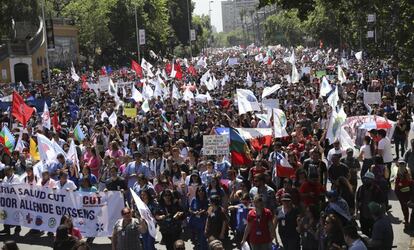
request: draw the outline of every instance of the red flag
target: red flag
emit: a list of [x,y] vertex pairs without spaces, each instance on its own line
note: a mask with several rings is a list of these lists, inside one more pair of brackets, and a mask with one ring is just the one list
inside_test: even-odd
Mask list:
[[169,62],[167,65],[166,63],[165,70],[168,75],[170,75],[172,70],[172,66]]
[[323,42],[324,41],[320,40],[319,45],[319,46],[322,50],[323,46]]
[[197,76],[197,72],[195,68],[194,68],[191,64],[187,70],[187,72],[191,75],[195,77]]
[[103,76],[107,75],[106,68],[107,67],[103,66],[101,68],[101,75],[105,75]]
[[15,118],[17,120],[23,124],[23,127],[26,127],[27,121],[29,121],[34,111],[34,109],[26,104],[21,96],[15,91],[14,90],[12,97],[12,114]]
[[270,57],[268,57],[268,59],[267,64],[270,65],[271,65],[272,61]]
[[182,80],[183,74],[182,69],[180,65],[181,64],[176,63],[175,65],[174,63],[174,70],[176,70],[176,73],[175,78],[179,80]]
[[81,86],[84,91],[85,91],[90,87],[88,87],[86,75],[82,75],[81,78],[82,82],[82,86]]
[[137,76],[141,78],[143,77],[142,67],[135,61],[132,58],[131,60],[131,67],[133,71],[135,71]]
[[253,148],[257,151],[260,151],[263,147],[265,145],[269,147],[270,147],[272,140],[272,136],[265,136],[263,137],[255,138],[250,140],[250,143]]
[[59,123],[59,119],[57,113],[55,112],[53,117],[52,118],[52,123],[54,128],[56,132],[60,132],[61,128],[61,127]]

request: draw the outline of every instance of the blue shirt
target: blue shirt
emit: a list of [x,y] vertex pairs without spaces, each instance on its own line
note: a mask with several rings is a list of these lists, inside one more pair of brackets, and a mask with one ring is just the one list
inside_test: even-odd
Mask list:
[[228,170],[231,165],[228,161],[224,160],[224,161],[220,163],[216,162],[214,168],[216,171],[221,173],[221,178],[224,179],[228,179]]

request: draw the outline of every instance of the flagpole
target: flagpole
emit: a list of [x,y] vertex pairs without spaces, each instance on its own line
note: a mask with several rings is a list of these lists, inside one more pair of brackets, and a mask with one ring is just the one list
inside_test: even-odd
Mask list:
[[138,63],[140,63],[140,50],[139,33],[138,26],[137,13],[137,9],[136,5],[134,9],[135,15],[135,19],[136,33],[137,47],[137,51]]
[[191,18],[190,14],[191,12],[190,7],[191,7],[188,2],[189,1],[191,0],[186,0],[187,9],[188,13],[188,24],[189,38],[190,54],[190,59],[192,59],[192,47],[191,30],[191,23],[190,16]]
[[[45,55],[46,59],[47,73],[49,88],[51,87],[50,70],[49,60],[48,53],[48,46],[46,30],[46,26],[44,10],[45,6],[45,0],[43,0],[42,5],[42,10],[43,28],[43,35],[45,43]],[[53,25],[52,28],[53,30]]]

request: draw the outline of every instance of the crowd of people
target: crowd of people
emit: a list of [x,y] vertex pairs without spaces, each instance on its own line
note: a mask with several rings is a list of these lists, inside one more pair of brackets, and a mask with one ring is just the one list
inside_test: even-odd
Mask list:
[[[414,230],[414,221],[409,210],[414,207],[412,172],[414,168],[413,140],[407,148],[414,100],[410,83],[398,85],[400,72],[395,61],[365,57],[358,60],[353,54],[330,49],[296,48],[293,63],[299,69],[310,68],[300,73],[300,81],[292,83],[291,75],[292,69],[292,51],[282,47],[250,48],[232,48],[213,51],[211,55],[193,60],[151,58],[152,68],[142,65],[142,73],[123,68],[109,72],[95,71],[85,67],[78,70],[83,82],[73,80],[71,71],[52,74],[51,83],[28,83],[2,88],[2,95],[7,96],[15,89],[26,99],[51,99],[50,113],[58,115],[58,122],[49,130],[42,126],[41,110],[37,110],[25,128],[11,129],[16,136],[21,133],[25,148],[9,153],[2,144],[0,150],[3,183],[24,183],[78,192],[121,191],[125,198],[125,207],[120,213],[121,218],[114,226],[111,239],[113,250],[155,249],[156,240],[149,234],[145,221],[139,216],[128,190],[132,188],[152,212],[163,239],[156,239],[168,249],[185,249],[183,239],[192,241],[196,249],[266,249],[273,249],[277,246],[290,250],[380,249],[387,250],[393,248],[393,228],[387,212],[391,208],[388,202],[388,192],[395,192],[400,202],[406,230]],[[288,135],[254,147],[247,139],[245,151],[249,160],[246,164],[235,164],[231,155],[203,155],[203,135],[213,135],[216,128],[273,128],[272,118],[264,119],[260,111],[239,114],[235,89],[250,89],[261,102],[263,88],[280,84],[280,89],[266,97],[278,99],[279,107],[286,115]],[[348,117],[363,115],[380,116],[396,122],[393,135],[387,134],[387,129],[372,129],[366,132],[363,144],[357,149],[353,147],[345,148],[338,137],[331,145],[326,137],[329,120],[334,109],[326,100],[332,92],[319,96],[323,76],[316,76],[316,71],[324,71],[331,87],[339,92],[338,107],[342,107]],[[42,166],[41,176],[36,175],[33,167],[37,162],[29,152],[30,138],[35,141],[38,133],[45,135],[67,151],[72,140],[75,141],[80,167],[59,153],[56,162]],[[82,237],[66,215],[55,235],[55,249],[68,249],[74,245],[86,248],[94,239],[89,237],[86,243],[77,243]],[[132,83],[118,88],[116,95],[91,87],[103,73],[109,76],[115,85],[125,82]],[[277,167],[281,158],[286,158],[295,171],[292,176],[277,176]],[[382,93],[381,103],[377,105],[365,105],[363,98],[365,91]],[[86,136],[81,142],[76,138],[73,130],[79,123]],[[16,124],[6,110],[0,117],[4,124]],[[339,81],[337,73],[337,65],[342,65],[347,81]],[[132,117],[125,115],[125,108],[135,108],[138,113]],[[136,101],[132,96],[135,88],[143,95],[142,100]],[[393,164],[397,164],[398,170],[392,184],[391,173]],[[4,225],[3,234],[11,234],[11,225]],[[179,71],[183,77],[172,77],[171,71]],[[116,122],[110,121],[108,115],[116,113]],[[395,159],[390,143],[395,143]],[[19,235],[20,229],[17,225],[14,232]],[[201,94],[205,99],[195,98]],[[42,233],[32,229],[33,234]]]

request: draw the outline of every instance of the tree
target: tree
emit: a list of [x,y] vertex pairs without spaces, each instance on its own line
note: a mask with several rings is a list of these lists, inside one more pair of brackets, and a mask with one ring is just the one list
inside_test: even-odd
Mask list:
[[290,10],[292,11],[282,11],[277,14],[268,17],[265,22],[265,42],[268,44],[281,44],[287,46],[295,46],[299,45],[303,43],[303,37],[305,36],[305,32],[303,31],[302,24],[297,15],[297,11]]
[[[189,38],[188,15],[188,10],[189,8],[192,14],[194,8],[194,4],[192,4],[191,0],[168,0],[169,14],[169,22],[175,34],[176,38],[175,45],[177,45],[180,43],[184,45],[189,45]],[[191,20],[191,14],[190,15]]]
[[40,6],[38,1],[26,0],[1,0],[0,9],[0,40],[2,37],[11,38],[12,24],[12,19],[16,22],[23,21],[29,22],[35,25],[39,25],[39,21],[38,17],[41,15]]

